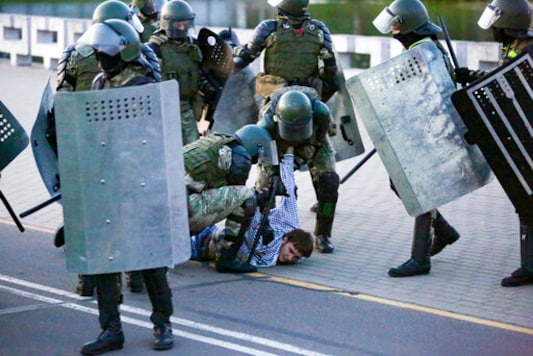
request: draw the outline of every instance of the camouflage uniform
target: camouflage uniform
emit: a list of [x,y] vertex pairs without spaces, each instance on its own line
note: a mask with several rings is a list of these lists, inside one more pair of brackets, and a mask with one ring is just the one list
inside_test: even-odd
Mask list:
[[[318,93],[322,94],[323,81],[331,85],[337,71],[335,56],[330,31],[324,23],[316,19],[312,19],[307,15],[295,20],[286,16],[277,15],[276,19],[265,20],[257,26],[248,42],[242,46],[237,46],[234,50],[234,55],[243,62],[236,62],[238,67],[243,67],[258,58],[264,49],[264,74],[274,75],[283,78],[287,85],[299,85],[313,87]],[[322,74],[320,71],[322,65]]]
[[[338,197],[339,177],[336,171],[335,151],[331,144],[328,134],[333,119],[327,106],[319,100],[318,95],[314,89],[306,87],[293,86],[279,89],[272,94],[270,100],[261,112],[261,118],[257,125],[264,127],[269,132],[276,143],[280,160],[289,146],[294,147],[294,162],[296,170],[307,165],[318,197],[318,207],[315,228],[314,232],[318,240],[324,239],[328,240],[331,235],[336,206]],[[310,138],[299,143],[289,142],[282,139],[279,134],[278,123],[273,120],[273,115],[276,111],[276,107],[280,96],[289,90],[295,90],[300,91],[307,95],[311,101],[313,113],[313,132]],[[258,174],[257,187],[261,188],[267,186],[270,175],[279,175],[279,166],[270,166],[258,165]],[[333,248],[331,244],[328,252],[332,252]]]
[[[217,264],[223,261],[232,261],[236,259],[237,253],[245,238],[245,233],[248,228],[256,208],[255,199],[255,190],[245,185],[251,166],[251,160],[240,168],[240,180],[230,180],[231,170],[236,169],[236,164],[232,156],[236,146],[242,147],[233,137],[212,133],[184,146],[184,159],[187,178],[189,225],[191,234],[197,234],[209,226],[217,223],[225,219],[225,238],[216,241],[217,247]],[[217,270],[224,271],[220,269],[217,265]]]
[[168,38],[163,30],[157,30],[150,38],[148,46],[152,48],[160,60],[162,72],[162,80],[169,80],[174,79],[179,82],[179,94],[183,144],[185,145],[199,139],[199,133],[197,123],[201,119],[204,103],[202,93],[208,85],[208,83],[201,69],[202,55],[201,51],[197,44],[195,39],[189,37],[187,42],[181,42]]

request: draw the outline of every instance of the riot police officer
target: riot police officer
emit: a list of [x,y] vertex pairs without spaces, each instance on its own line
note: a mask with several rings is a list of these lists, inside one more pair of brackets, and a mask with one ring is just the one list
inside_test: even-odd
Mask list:
[[[64,50],[58,63],[57,72],[57,91],[74,91],[89,90],[93,80],[101,71],[98,65],[95,57],[93,48],[87,45],[79,45],[71,44]],[[127,5],[120,1],[114,0],[107,0],[98,5],[93,12],[92,23],[102,22],[109,19],[121,19],[126,21],[132,25],[138,33],[143,33],[143,27],[140,20]],[[157,80],[160,80],[160,70],[157,58],[151,49],[144,44],[141,48],[142,52],[141,60],[143,64],[149,71],[150,76]],[[94,293],[95,282],[93,277],[88,275],[79,275],[76,290],[81,296],[92,296]],[[142,277],[140,273],[136,272],[127,272],[125,273],[128,288],[133,292],[139,292],[143,291]],[[61,247],[64,243],[62,238],[63,231],[61,226],[56,235],[55,243],[56,247]]]
[[[506,64],[522,53],[527,51],[533,56],[533,32],[530,27],[532,19],[532,9],[527,0],[494,0],[487,5],[477,23],[482,29],[491,30],[495,41],[502,43],[502,53],[500,61],[500,65]],[[502,287],[515,287],[533,283],[533,219],[528,212],[518,211],[519,219],[520,247],[521,266],[508,277],[502,279],[501,283]],[[463,82],[470,83],[488,73],[481,71],[474,71],[467,68],[456,68],[456,74]]]
[[[319,98],[318,93],[312,88],[301,86],[289,86],[277,90],[271,94],[270,99],[261,112],[261,118],[258,122],[259,126],[264,127],[276,141],[279,152],[285,152],[290,145],[294,147],[295,168],[300,168],[307,165],[314,185],[317,192],[318,204],[314,234],[316,235],[315,246],[320,253],[332,253],[334,249],[334,244],[330,241],[338,196],[338,189],[340,180],[335,168],[335,152],[329,140],[328,132],[332,119],[329,109]],[[263,187],[268,181],[268,177],[272,175],[279,175],[276,168],[258,164],[258,186]]]
[[184,147],[184,158],[187,181],[189,217],[189,225],[191,234],[197,234],[209,226],[225,219],[225,234],[223,238],[215,240],[216,250],[216,270],[220,272],[231,272],[240,273],[255,272],[256,268],[249,263],[238,260],[237,256],[258,205],[265,203],[264,199],[265,195],[262,191],[257,192],[254,188],[245,186],[252,164],[260,161],[264,164],[275,164],[277,159],[273,145],[276,145],[267,131],[256,125],[245,125],[231,136],[213,132],[189,144]]
[[[111,19],[93,24],[78,41],[78,47],[89,46],[93,49],[99,65],[103,72],[96,77],[90,89],[94,90],[126,86],[147,84],[155,82],[140,59],[141,53],[141,43],[137,32],[131,25],[122,20]],[[121,273],[109,273],[95,275],[100,324],[102,331],[95,340],[83,345],[80,353],[92,355],[123,348],[124,336],[121,324],[119,308],[122,299],[121,290]],[[141,271],[152,306],[152,312],[150,318],[154,325],[154,339],[153,348],[157,350],[164,350],[172,348],[174,343],[170,318],[173,312],[172,295],[166,276],[167,270],[165,266]]]
[[[443,30],[431,22],[426,8],[420,0],[395,0],[374,19],[373,24],[382,33],[392,33],[393,37],[401,43],[406,51],[424,42],[433,41],[441,51],[451,76],[453,77],[453,68],[445,50],[439,42],[436,36]],[[430,256],[436,255],[447,245],[452,244],[459,239],[460,235],[444,218],[436,208],[415,218],[415,222],[411,252],[411,258],[400,266],[390,269],[388,273],[391,277],[406,277],[415,275],[428,274],[431,268]],[[398,195],[391,179],[391,189]],[[432,240],[432,227],[435,235]]]
[[140,36],[142,43],[148,42],[150,37],[155,31],[159,29],[159,10],[155,1],[153,0],[132,0],[129,6],[139,18],[144,28]]
[[205,103],[211,102],[217,96],[217,87],[208,80],[205,74],[201,69],[202,61],[202,53],[194,36],[194,26],[195,14],[191,6],[183,0],[171,0],[163,5],[160,16],[160,28],[150,38],[148,44],[154,51],[161,62],[163,80],[176,79],[179,83],[179,92],[183,145],[194,142],[199,136],[197,122],[201,120]]
[[252,35],[247,44],[234,48],[234,64],[236,69],[243,68],[260,56],[264,49],[264,73],[258,74],[256,91],[262,95],[269,95],[268,91],[264,91],[260,86],[268,86],[272,81],[286,85],[296,85],[313,87],[321,96],[324,85],[329,86],[328,90],[331,96],[335,89],[331,90],[337,70],[336,61],[330,31],[322,21],[312,19],[308,10],[309,0],[280,0],[271,2],[277,4],[278,13],[275,19],[262,21],[254,30]]

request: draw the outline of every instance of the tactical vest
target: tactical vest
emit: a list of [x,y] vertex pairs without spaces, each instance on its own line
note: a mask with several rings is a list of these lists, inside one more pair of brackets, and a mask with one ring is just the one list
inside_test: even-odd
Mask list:
[[212,134],[184,146],[184,163],[186,172],[196,181],[206,183],[209,188],[216,188],[227,185],[226,174],[218,165],[219,153],[220,148],[224,145],[234,141],[234,138],[217,134]]
[[201,52],[198,46],[192,43],[180,45],[169,41],[165,38],[157,36],[161,41],[154,41],[154,34],[149,41],[159,45],[161,53],[161,58],[162,80],[176,79],[179,83],[180,95],[180,99],[188,100],[194,97],[197,93],[199,89],[200,69],[200,64],[202,60]]
[[80,48],[71,52],[66,69],[66,74],[72,77],[74,81],[73,85],[74,91],[90,90],[92,82],[96,75],[98,75],[101,71],[99,67],[93,50],[88,46],[81,46]]
[[288,81],[298,82],[309,78],[318,77],[318,61],[321,47],[324,41],[324,36],[323,32],[313,20],[305,20],[300,29],[296,29],[287,21],[280,19],[277,23],[276,31],[270,34],[266,41],[266,46],[264,63],[265,73],[283,77]]

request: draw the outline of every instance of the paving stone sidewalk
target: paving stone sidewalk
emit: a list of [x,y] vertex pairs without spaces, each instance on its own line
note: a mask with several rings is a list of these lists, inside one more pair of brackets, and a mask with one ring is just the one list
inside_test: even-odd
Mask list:
[[[519,250],[518,219],[511,203],[496,180],[468,195],[441,207],[440,212],[461,232],[462,238],[432,259],[432,269],[430,275],[398,279],[387,276],[388,269],[404,262],[409,258],[414,219],[408,215],[400,201],[389,188],[388,176],[379,158],[376,154],[355,174],[341,186],[333,234],[336,249],[332,255],[315,253],[300,266],[282,266],[260,270],[266,274],[326,286],[353,293],[358,293],[516,325],[533,329],[533,285],[516,288],[502,288],[499,281],[520,265]],[[37,65],[30,67],[12,67],[7,60],[0,59],[1,100],[22,124],[29,135],[48,76],[55,87],[55,74]],[[18,214],[49,198],[37,170],[30,147],[29,147],[1,172],[0,187]],[[314,214],[308,210],[315,198],[308,172],[296,172],[296,178],[298,187],[300,215],[303,227],[312,231],[314,225]],[[22,220],[25,225],[54,230],[62,221],[61,205],[54,204]],[[361,156],[337,163],[341,179],[362,157]],[[359,122],[367,152],[373,147]],[[11,221],[5,208],[0,205],[0,220]]]

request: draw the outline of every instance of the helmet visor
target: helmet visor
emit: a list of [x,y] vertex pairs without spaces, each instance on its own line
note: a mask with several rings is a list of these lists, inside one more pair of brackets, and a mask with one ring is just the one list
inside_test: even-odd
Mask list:
[[493,26],[496,21],[502,16],[503,12],[501,9],[493,5],[489,4],[485,9],[480,17],[478,21],[478,26],[484,30],[488,29]]
[[278,165],[279,163],[278,157],[277,146],[275,140],[272,140],[267,143],[258,147],[258,163],[268,165]]
[[272,7],[276,7],[284,0],[268,0],[268,4],[272,6]]
[[142,33],[144,30],[144,26],[143,26],[141,21],[133,9],[130,9],[130,15],[128,21],[129,24],[133,26],[138,33]]
[[87,45],[100,52],[102,52],[110,56],[114,56],[118,54],[125,44],[125,39],[114,31],[111,27],[104,23],[95,23],[79,38],[76,44],[76,49],[83,45]]
[[373,24],[381,33],[386,34],[391,32],[393,25],[399,22],[399,17],[392,12],[389,7],[384,8],[378,16],[373,20]]

